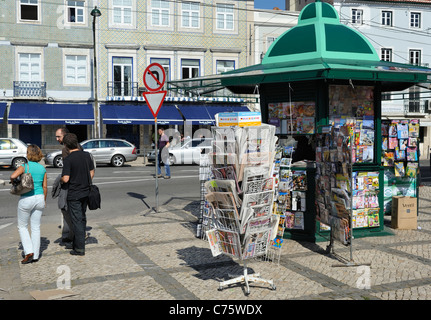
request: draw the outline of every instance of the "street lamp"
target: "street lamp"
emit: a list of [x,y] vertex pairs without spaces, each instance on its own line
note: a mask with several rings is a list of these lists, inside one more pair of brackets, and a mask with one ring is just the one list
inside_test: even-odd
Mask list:
[[100,138],[100,124],[99,111],[98,96],[97,81],[98,83],[97,74],[96,51],[96,36],[95,31],[96,17],[102,16],[101,15],[101,13],[99,9],[95,5],[94,9],[90,13],[93,18],[92,30],[93,32],[93,61],[94,83],[94,112],[95,118],[94,137],[96,138]]

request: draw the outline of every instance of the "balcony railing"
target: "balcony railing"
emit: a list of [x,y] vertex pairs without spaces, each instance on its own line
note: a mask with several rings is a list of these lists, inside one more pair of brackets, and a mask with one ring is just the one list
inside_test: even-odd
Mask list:
[[113,81],[109,81],[107,84],[107,90],[108,96],[112,97],[113,96],[134,96],[132,97],[138,96],[138,82],[133,82]]
[[428,105],[428,100],[413,101],[409,100],[405,100],[404,103],[404,112],[405,114],[409,114],[413,113],[418,115],[420,114],[425,115]]
[[26,97],[41,98],[45,98],[46,96],[46,82],[36,81],[15,81],[13,82],[14,92],[14,97]]

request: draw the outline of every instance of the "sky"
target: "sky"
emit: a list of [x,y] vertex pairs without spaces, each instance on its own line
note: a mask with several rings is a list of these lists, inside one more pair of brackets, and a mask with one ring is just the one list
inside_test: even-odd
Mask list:
[[274,9],[272,8],[277,7],[280,9],[284,10],[285,8],[285,0],[254,0],[254,7],[257,9]]

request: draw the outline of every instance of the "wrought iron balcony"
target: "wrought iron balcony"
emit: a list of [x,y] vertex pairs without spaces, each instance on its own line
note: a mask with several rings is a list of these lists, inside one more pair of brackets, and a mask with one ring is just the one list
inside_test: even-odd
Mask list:
[[427,111],[428,104],[428,100],[422,100],[418,101],[412,100],[405,100],[404,103],[404,113],[406,114],[410,114],[421,115],[425,116],[425,115]]
[[46,96],[46,82],[36,81],[13,81],[14,93],[14,97],[26,97],[41,98],[45,98]]
[[129,96],[134,96],[134,97],[138,96],[138,82],[134,82],[114,81],[108,81],[107,86],[107,92],[108,96],[112,97],[113,96],[120,96],[124,97]]

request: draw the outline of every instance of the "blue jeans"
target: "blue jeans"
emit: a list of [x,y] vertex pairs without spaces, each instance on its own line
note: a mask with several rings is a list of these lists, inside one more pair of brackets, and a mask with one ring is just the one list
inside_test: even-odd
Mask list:
[[165,174],[166,176],[170,176],[171,175],[170,171],[169,160],[168,156],[166,159],[162,160],[162,152],[159,152],[158,163],[159,161],[157,168],[157,172],[159,176],[161,173],[161,167],[162,163],[163,163],[165,170]]
[[[42,214],[45,207],[45,202],[43,193],[38,195],[36,195],[25,197],[21,197],[19,200],[17,210],[18,224],[18,228],[25,255],[33,253],[33,259],[39,259],[40,249],[40,242],[41,238],[40,233],[40,223]],[[31,237],[28,228],[29,221],[30,222],[31,232]]]
[[73,245],[73,248],[76,252],[85,253],[85,247],[86,227],[87,221],[86,216],[86,212],[88,197],[85,197],[80,199],[74,200],[67,200],[68,207],[68,211],[72,222],[72,228],[74,236],[72,241]]

